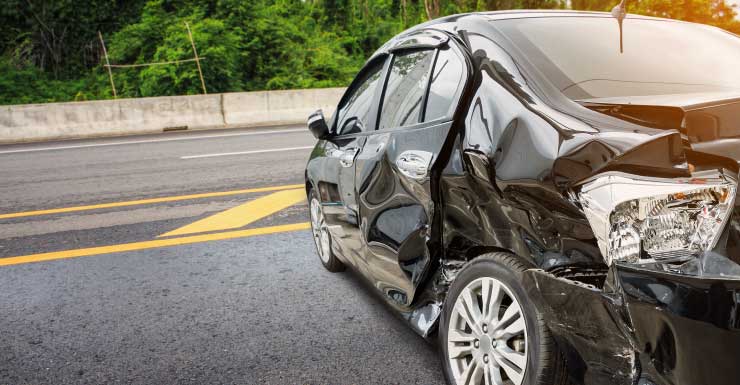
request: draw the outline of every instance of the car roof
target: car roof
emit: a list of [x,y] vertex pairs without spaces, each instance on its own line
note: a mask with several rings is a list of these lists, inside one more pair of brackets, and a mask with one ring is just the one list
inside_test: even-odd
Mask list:
[[[511,9],[513,10],[482,12],[474,12],[469,15],[478,15],[490,20],[506,20],[517,19],[540,18],[573,17],[601,17],[614,18],[610,12],[594,11],[576,11],[568,9]],[[685,22],[685,21],[660,17],[640,15],[632,13],[628,13],[626,17],[629,19],[638,19],[666,21]]]
[[[463,13],[450,15],[431,20],[421,24],[413,26],[397,35],[384,45],[385,50],[392,47],[394,43],[398,43],[400,39],[422,29],[428,28],[432,28],[464,18],[477,17],[486,20],[493,21],[532,18],[584,17],[614,18],[609,12],[566,10],[557,10],[540,9],[536,10],[511,10],[480,12]],[[679,20],[632,14],[627,14],[626,18],[631,19],[641,19],[661,21],[683,22]]]
[[[507,10],[501,11],[479,12],[473,13],[484,17],[490,20],[502,20],[528,18],[545,18],[568,17],[602,17],[613,18],[611,12],[593,11],[561,10],[541,10]],[[625,17],[633,19],[644,19],[668,21],[674,21],[679,22],[680,20],[633,14],[628,13]]]
[[[450,15],[431,20],[411,27],[395,36],[378,49],[369,59],[368,63],[380,55],[386,54],[396,46],[402,43],[404,39],[424,29],[435,29],[440,28],[449,30],[449,25],[461,19],[477,18],[481,20],[492,21],[495,25],[495,21],[534,18],[551,19],[562,17],[586,17],[613,18],[613,16],[608,12],[565,10],[553,10],[542,9],[538,10],[511,10],[465,13]],[[684,23],[688,22],[672,19],[662,18],[632,14],[627,14],[626,18],[631,19],[638,19]],[[447,24],[447,27],[442,27]]]
[[[483,16],[491,20],[500,20],[524,18],[545,17],[583,17],[587,16],[594,17],[612,17],[610,13],[606,12],[590,11],[564,10],[555,10],[537,9],[535,10],[508,10],[484,12],[476,12],[476,14]],[[643,17],[632,14],[628,14],[628,17]]]

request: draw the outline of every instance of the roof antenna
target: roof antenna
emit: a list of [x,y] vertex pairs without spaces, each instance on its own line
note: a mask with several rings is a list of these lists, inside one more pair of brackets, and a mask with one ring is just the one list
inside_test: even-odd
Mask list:
[[620,39],[620,53],[624,53],[623,46],[623,22],[626,17],[627,13],[626,6],[627,0],[621,0],[620,4],[614,7],[611,12],[611,15],[618,20],[619,25]]

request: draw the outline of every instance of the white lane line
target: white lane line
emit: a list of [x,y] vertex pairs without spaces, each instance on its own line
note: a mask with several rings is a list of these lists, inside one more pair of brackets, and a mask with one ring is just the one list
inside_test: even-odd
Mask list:
[[277,152],[298,150],[311,149],[316,146],[304,146],[302,147],[292,147],[272,149],[263,150],[259,150],[239,152],[219,153],[211,154],[193,155],[180,157],[180,159],[192,159],[205,158],[226,156],[245,155],[265,153]]
[[34,148],[28,148],[13,150],[0,151],[0,155],[5,154],[10,154],[34,152],[86,148],[112,146],[152,143],[178,141],[206,139],[226,137],[247,136],[269,134],[290,133],[307,131],[304,129],[282,129],[280,130],[274,130],[254,132],[249,132],[225,134],[200,135],[194,136],[180,136],[172,138],[167,138],[143,140],[136,140],[88,144],[46,147]]

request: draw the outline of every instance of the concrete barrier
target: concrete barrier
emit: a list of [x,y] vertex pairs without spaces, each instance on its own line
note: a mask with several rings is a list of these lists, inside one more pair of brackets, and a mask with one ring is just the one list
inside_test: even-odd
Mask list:
[[175,128],[202,129],[237,127],[253,127],[286,124],[303,123],[309,114],[319,108],[324,109],[326,116],[330,116],[344,91],[342,88],[249,92],[186,96],[144,98],[83,102],[0,106],[0,143],[8,143],[59,139],[153,133]]
[[299,123],[303,123],[310,113],[318,109],[323,109],[327,117],[332,115],[335,108],[344,92],[344,88],[331,88],[327,89],[318,89],[232,93],[223,94],[223,108],[225,124],[229,126],[258,126]]

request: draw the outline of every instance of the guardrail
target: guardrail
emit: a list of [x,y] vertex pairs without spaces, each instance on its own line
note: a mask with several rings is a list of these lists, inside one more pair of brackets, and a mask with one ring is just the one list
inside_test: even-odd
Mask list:
[[7,143],[90,137],[153,133],[176,129],[208,129],[238,127],[255,127],[303,123],[309,114],[320,107],[327,116],[331,116],[345,88],[320,89],[268,91],[128,99],[82,102],[0,106],[0,143]]

